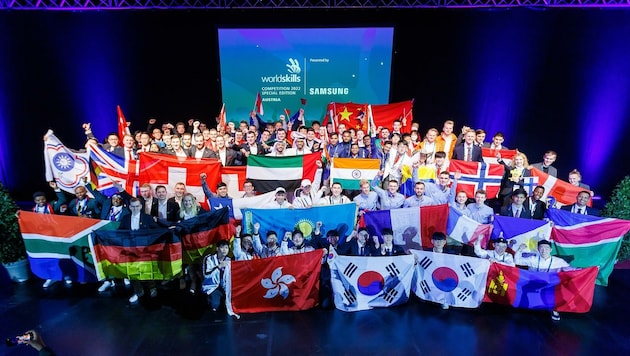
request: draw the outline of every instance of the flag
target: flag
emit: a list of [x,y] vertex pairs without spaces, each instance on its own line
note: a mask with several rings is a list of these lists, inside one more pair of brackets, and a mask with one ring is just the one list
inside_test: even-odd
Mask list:
[[232,201],[233,215],[234,219],[238,220],[242,220],[243,216],[242,209],[249,208],[258,208],[262,206],[265,206],[269,203],[275,200],[275,192],[271,191],[266,193],[257,195],[253,197],[233,198]]
[[516,153],[518,153],[518,150],[514,150],[502,149],[498,150],[492,148],[482,147],[482,155],[484,162],[488,164],[492,163],[497,165],[498,163],[496,156],[499,152],[503,161],[503,162],[509,166],[512,164],[513,158]]
[[222,127],[223,128],[227,126],[227,118],[225,106],[225,103],[223,103],[219,114],[218,121],[218,127]]
[[613,270],[616,258],[624,236],[630,229],[630,221],[613,218],[606,218],[577,214],[558,209],[549,209],[546,214],[553,223],[551,237],[555,244],[556,254],[563,256],[572,256],[571,266],[578,267],[598,266],[597,285],[608,286],[608,277]]
[[181,221],[177,225],[176,230],[181,238],[182,250],[182,259],[185,264],[200,262],[210,247],[219,241],[228,239],[231,235],[231,231],[229,223],[229,207],[224,207],[220,209],[202,213],[192,218]]
[[[345,103],[335,102],[330,102],[327,107],[327,111],[330,112],[333,117],[334,127],[337,127],[338,125],[343,123],[346,127],[348,129],[352,128],[356,130],[362,130],[367,133],[368,126],[368,122],[366,113],[367,109],[367,104],[358,104],[350,102]],[[323,120],[327,123],[328,119]]]
[[204,158],[200,159],[190,158],[182,159],[173,155],[143,152],[140,155],[140,180],[145,183],[150,183],[154,189],[156,185],[165,185],[168,192],[173,192],[175,184],[180,182],[185,184],[187,192],[193,194],[199,203],[206,208],[208,207],[205,195],[202,188],[200,174],[207,173],[206,181],[208,186],[212,191],[216,191],[216,186],[221,180],[221,164],[217,159],[209,158]]
[[262,99],[260,92],[258,92],[256,97],[255,102],[254,108],[257,114],[263,116],[264,116],[264,111]]
[[380,160],[376,159],[341,158],[334,158],[332,161],[330,177],[331,177],[332,183],[340,183],[344,189],[357,190],[361,189],[359,183],[361,179],[366,179],[371,182],[378,173],[380,166]]
[[538,177],[532,176],[534,177],[522,177],[523,181],[522,188],[523,189],[527,192],[528,196],[533,196],[533,192],[535,188],[539,185],[538,182]]
[[131,134],[129,126],[129,124],[126,119],[122,111],[121,106],[117,105],[118,128],[118,135],[120,140],[120,144],[122,144],[124,136],[127,135]]
[[270,230],[275,230],[280,241],[285,232],[299,229],[303,234],[306,240],[311,240],[315,225],[319,221],[323,222],[322,229],[322,233],[325,237],[326,232],[333,229],[338,230],[340,238],[344,238],[350,234],[355,224],[357,211],[356,203],[349,203],[347,204],[317,206],[307,209],[253,209],[249,208],[243,209],[243,231],[249,233],[253,233],[253,224],[258,223]]
[[496,238],[502,235],[508,242],[508,246],[516,251],[520,245],[523,244],[528,248],[524,252],[532,252],[537,251],[537,245],[539,240],[549,240],[551,235],[552,228],[550,222],[543,220],[527,219],[496,215],[493,220],[492,239]]
[[91,235],[91,245],[96,266],[97,275],[99,280],[112,277],[146,281],[153,280],[170,280],[182,271],[182,245],[179,239],[172,229],[143,229],[141,230],[112,230],[108,231],[96,230]]
[[89,157],[88,153],[81,153],[75,152],[65,146],[54,134],[52,130],[49,130],[44,137],[44,148],[43,152],[47,181],[55,181],[60,189],[73,194],[76,187],[83,185],[82,178],[88,176],[89,179]]
[[225,272],[226,307],[229,315],[238,315],[238,313],[253,313],[273,311],[295,311],[311,309],[319,303],[319,286],[322,257],[322,249],[310,252],[246,261],[232,261]]
[[328,260],[331,272],[331,280],[335,305],[337,309],[344,311],[353,311],[368,310],[377,307],[388,307],[406,303],[409,299],[414,273],[414,257],[410,255],[397,256],[367,257],[343,256],[337,255],[335,250],[331,249]]
[[246,177],[253,181],[256,191],[264,193],[271,191],[278,187],[284,187],[287,191],[291,192],[299,187],[302,179],[308,179],[313,181],[317,168],[316,161],[322,158],[320,153],[312,153],[306,155],[283,157],[272,157],[252,155],[248,157],[247,164]]
[[417,278],[413,291],[421,299],[447,305],[468,308],[478,308],[483,300],[490,262],[486,259],[426,251],[412,250],[418,261],[416,265]]
[[228,191],[228,195],[232,197],[241,197],[244,193],[243,186],[245,182],[246,178],[246,166],[222,166],[221,169],[221,181],[227,184]]
[[97,277],[93,258],[90,252],[89,235],[93,230],[109,230],[118,228],[118,222],[61,215],[41,214],[25,211],[20,211],[19,220],[20,230],[25,243],[31,269],[34,274],[40,278],[61,281],[66,275],[76,282],[97,282]]
[[469,198],[473,198],[477,189],[485,189],[488,198],[495,198],[499,193],[504,172],[504,166],[500,164],[489,164],[477,162],[472,162],[457,160],[451,160],[449,166],[449,171],[452,177],[456,171],[461,171],[461,178],[458,180],[457,191],[463,190]]
[[509,305],[518,308],[553,310],[564,312],[584,313],[589,311],[592,305],[597,271],[597,266],[584,269],[564,272],[537,272],[525,270],[497,263],[492,263],[488,273],[486,293],[483,301]]
[[363,220],[371,236],[381,236],[381,231],[385,228],[391,228],[394,233],[394,243],[405,246],[406,251],[413,249],[427,248],[432,247],[431,238],[433,232],[437,231],[446,232],[448,213],[448,204],[442,204],[440,205],[385,210],[371,211],[365,211],[363,215]]
[[385,104],[372,104],[371,107],[372,120],[375,127],[386,127],[391,130],[394,120],[401,120],[402,125],[401,132],[404,133],[410,133],[413,120],[413,115],[412,111],[413,107],[413,100],[407,100],[407,101]]
[[[415,183],[413,179],[413,175],[412,168],[408,165],[404,164],[401,168],[401,183],[398,191],[406,197],[409,197],[415,194]],[[423,178],[418,178],[421,179]]]
[[492,229],[492,224],[482,224],[464,215],[458,210],[449,206],[449,210],[446,234],[455,240],[464,244],[473,244],[480,238],[482,246],[486,246],[489,240]]
[[[574,186],[567,182],[551,176],[536,168],[531,167],[531,172],[532,176],[538,177],[538,184],[545,187],[545,191],[542,200],[546,201],[547,197],[554,197],[559,206],[573,204],[576,202],[576,198],[580,191],[584,191],[586,189],[576,186]],[[592,199],[590,199],[587,205],[592,207]]]
[[118,182],[124,187],[127,192],[136,197],[139,183],[140,166],[138,160],[127,159],[106,151],[103,147],[89,142],[88,149],[90,159],[91,181],[99,191],[108,196],[118,191],[113,185],[113,182]]

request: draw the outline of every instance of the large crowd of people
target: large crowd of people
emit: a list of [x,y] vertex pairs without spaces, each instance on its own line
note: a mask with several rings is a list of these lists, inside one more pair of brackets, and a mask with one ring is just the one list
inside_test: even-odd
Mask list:
[[[531,175],[530,168],[535,167],[552,176],[557,176],[557,170],[553,165],[557,157],[556,151],[546,151],[541,162],[530,165],[525,154],[519,151],[510,162],[505,162],[500,154],[505,138],[501,132],[495,133],[490,142],[486,142],[486,131],[464,126],[459,136],[454,133],[454,121],[445,121],[441,131],[430,127],[423,136],[417,123],[413,123],[410,132],[403,133],[401,120],[393,121],[391,127],[371,127],[368,132],[347,126],[343,123],[322,125],[317,120],[306,126],[303,111],[295,122],[288,122],[284,114],[275,122],[265,122],[252,111],[250,121],[231,122],[213,127],[193,119],[183,122],[158,124],[157,119],[149,119],[147,129],[120,137],[117,133],[109,133],[102,141],[92,132],[90,124],[83,124],[87,138],[113,154],[128,159],[137,159],[139,152],[153,152],[184,157],[218,159],[223,166],[246,165],[249,155],[263,155],[280,157],[322,152],[322,160],[317,161],[319,173],[314,181],[305,178],[294,194],[281,187],[275,190],[275,199],[263,208],[307,209],[314,206],[355,203],[360,214],[369,211],[446,204],[479,223],[490,224],[496,214],[528,219],[544,219],[548,203],[542,200],[545,188],[538,185],[530,196],[524,189],[523,179]],[[178,281],[180,288],[192,294],[202,293],[207,295],[209,308],[217,311],[223,294],[223,271],[231,259],[244,260],[304,252],[319,248],[335,248],[339,254],[362,256],[394,255],[407,253],[402,247],[394,244],[392,230],[381,230],[381,236],[369,236],[367,229],[356,226],[344,236],[332,229],[324,234],[320,229],[322,222],[317,222],[312,240],[306,241],[303,232],[297,229],[282,236],[255,223],[253,234],[242,234],[239,227],[232,244],[230,235],[216,245],[200,265],[189,265]],[[33,193],[34,212],[45,214],[62,214],[120,222],[120,229],[131,230],[167,227],[196,216],[204,210],[183,183],[176,184],[172,192],[164,185],[141,184],[138,196],[134,196],[115,183],[118,193],[108,197],[96,190],[85,180],[85,184],[77,187],[72,198],[53,182],[48,182],[58,198],[49,202],[44,192]],[[505,168],[499,195],[489,197],[485,190],[476,190],[474,197],[456,189],[461,172],[449,173],[449,161],[456,160],[483,162],[482,151],[484,147],[497,150],[496,158]],[[360,190],[345,190],[339,182],[330,182],[330,158],[371,158],[381,161],[376,179],[360,181]],[[507,243],[503,237],[493,241],[490,251],[477,244],[468,249],[457,249],[447,245],[447,235],[438,232],[432,239],[434,252],[463,253],[510,265],[521,264],[537,269],[530,260],[520,256],[520,250],[506,252]],[[561,207],[577,214],[598,215],[599,211],[586,205],[594,193],[581,180],[580,172],[574,169],[569,176],[570,183],[583,188],[574,204]],[[155,281],[123,281],[134,290],[128,302],[135,303],[147,292],[154,298],[160,285]],[[210,188],[201,174],[203,190],[207,197],[229,198],[226,184],[222,182]],[[537,261],[551,261],[547,270],[568,267],[556,257],[551,257],[543,241]],[[408,196],[400,193],[403,176],[410,172],[414,183],[413,193]],[[245,198],[257,195],[253,182],[248,180],[243,187]],[[116,285],[114,279],[107,279],[99,286],[99,292],[104,292]],[[47,288],[56,281],[47,280],[43,286]],[[258,231],[266,231],[266,236],[261,237]],[[553,319],[558,321],[559,317],[554,311]]]

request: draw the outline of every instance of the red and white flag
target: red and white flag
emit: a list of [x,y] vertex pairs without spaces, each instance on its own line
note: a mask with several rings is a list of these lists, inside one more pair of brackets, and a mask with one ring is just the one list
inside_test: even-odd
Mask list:
[[[544,201],[549,197],[554,197],[558,206],[574,204],[576,202],[576,198],[580,191],[586,190],[585,189],[571,184],[555,177],[551,176],[536,168],[532,168],[531,171],[532,176],[538,177],[538,184],[545,187],[545,191],[542,199]],[[592,206],[592,199],[590,199],[587,204],[588,206]]]
[[491,164],[476,162],[472,162],[457,160],[451,160],[449,167],[449,172],[453,174],[458,171],[461,171],[461,177],[458,181],[457,191],[463,190],[469,198],[474,198],[476,189],[485,189],[488,198],[495,198],[499,193],[504,172],[504,166],[500,164]]
[[225,127],[227,124],[227,117],[226,113],[225,104],[223,103],[218,119],[218,126],[221,127]]
[[229,314],[238,316],[238,313],[253,313],[273,311],[295,311],[311,309],[319,304],[319,284],[322,261],[322,250],[316,250],[311,252],[245,261],[232,261],[226,270],[225,275],[226,306]]
[[122,146],[123,139],[125,135],[130,134],[129,124],[126,119],[124,115],[120,106],[118,104],[117,108],[118,126],[118,134],[120,139],[120,143],[118,143]]
[[262,99],[260,92],[258,92],[256,97],[255,104],[255,110],[258,115],[263,116],[264,116],[264,110],[263,106]]

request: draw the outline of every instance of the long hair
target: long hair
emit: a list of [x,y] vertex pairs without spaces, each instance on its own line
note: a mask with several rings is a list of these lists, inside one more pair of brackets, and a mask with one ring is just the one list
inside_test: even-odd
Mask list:
[[185,215],[185,210],[184,206],[183,201],[188,197],[192,198],[192,202],[193,202],[190,213],[191,216],[197,216],[199,212],[200,208],[199,204],[197,203],[196,199],[192,193],[185,193],[182,199],[182,205],[179,214],[181,219],[184,219]]

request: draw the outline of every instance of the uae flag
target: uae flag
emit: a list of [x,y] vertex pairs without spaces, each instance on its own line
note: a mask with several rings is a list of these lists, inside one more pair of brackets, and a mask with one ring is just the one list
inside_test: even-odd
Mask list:
[[108,278],[127,278],[131,280],[170,280],[182,271],[182,246],[180,240],[172,229],[144,229],[142,230],[116,230],[106,231],[98,230],[91,234],[91,245],[95,261],[97,274],[99,281]]
[[414,289],[415,294],[421,299],[447,305],[468,308],[478,308],[483,299],[490,262],[486,259],[426,251],[412,250],[417,260],[416,268],[417,274]]
[[449,209],[447,204],[431,206],[406,208],[372,211],[367,211],[363,214],[362,225],[368,228],[371,236],[381,236],[381,231],[385,228],[391,228],[394,233],[394,244],[405,246],[405,250],[428,248],[432,248],[431,237],[434,231],[446,231]]
[[291,192],[299,187],[302,179],[308,179],[313,181],[317,168],[316,161],[321,159],[321,153],[312,153],[306,155],[283,157],[273,157],[250,155],[247,161],[247,166],[246,177],[253,181],[256,191],[263,193],[271,191],[279,187],[284,187],[289,192]]
[[336,308],[343,311],[354,311],[367,310],[379,307],[388,307],[406,303],[409,299],[414,273],[414,259],[412,255],[378,257],[367,257],[339,256],[332,248],[328,260],[331,272],[331,280]]
[[598,217],[573,213],[558,209],[549,209],[546,214],[553,223],[551,238],[554,242],[556,253],[562,256],[570,256],[574,259],[569,263],[574,267],[583,267],[596,266],[600,268],[597,276],[597,285],[608,286],[608,277],[612,273],[617,255],[622,243],[623,237],[630,229],[630,221],[621,219]]
[[182,257],[183,263],[187,264],[199,262],[213,245],[219,241],[228,239],[231,234],[231,230],[229,222],[230,208],[226,206],[220,209],[202,213],[190,219],[184,220],[177,224],[176,230],[179,234],[181,239],[183,253]]
[[334,158],[332,161],[330,176],[333,183],[340,183],[344,189],[355,190],[360,190],[360,180],[365,179],[371,182],[377,174],[380,168],[380,160],[376,159],[343,158],[342,158]]
[[226,269],[225,274],[226,305],[229,315],[238,315],[238,313],[255,313],[273,311],[295,311],[311,309],[319,304],[319,285],[322,260],[322,249],[310,252],[246,261],[232,261]]
[[516,308],[555,310],[563,312],[585,313],[589,311],[592,305],[597,271],[597,267],[592,267],[579,270],[563,272],[537,272],[525,270],[493,262],[488,273],[486,292],[483,302],[489,302],[510,305]]
[[19,215],[19,225],[25,244],[32,272],[40,278],[61,281],[66,275],[76,282],[93,282],[97,281],[94,263],[90,250],[89,235],[94,230],[110,230],[118,228],[118,222],[60,215],[42,214],[25,211],[21,211]]

